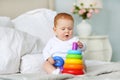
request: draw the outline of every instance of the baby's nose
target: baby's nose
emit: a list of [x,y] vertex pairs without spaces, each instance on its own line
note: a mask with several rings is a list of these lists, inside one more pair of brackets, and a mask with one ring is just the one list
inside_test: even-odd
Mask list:
[[68,28],[67,30],[66,28],[65,32],[69,32]]

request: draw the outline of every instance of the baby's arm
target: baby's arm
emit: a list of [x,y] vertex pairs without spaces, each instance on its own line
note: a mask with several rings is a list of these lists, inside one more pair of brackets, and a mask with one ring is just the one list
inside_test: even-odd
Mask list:
[[[86,44],[79,41],[77,43],[79,48],[83,51],[87,50],[86,49]],[[83,58],[84,64],[84,69],[86,73],[86,65],[84,60]]]
[[50,54],[51,50],[52,45],[51,47],[52,41],[50,39],[43,50],[43,57],[46,62],[48,58],[51,57],[51,52]]

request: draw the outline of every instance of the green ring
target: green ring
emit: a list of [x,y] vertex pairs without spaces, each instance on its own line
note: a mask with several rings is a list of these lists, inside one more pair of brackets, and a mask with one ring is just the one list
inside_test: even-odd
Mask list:
[[71,58],[78,59],[82,59],[82,55],[76,54],[69,54],[65,57],[67,58]]

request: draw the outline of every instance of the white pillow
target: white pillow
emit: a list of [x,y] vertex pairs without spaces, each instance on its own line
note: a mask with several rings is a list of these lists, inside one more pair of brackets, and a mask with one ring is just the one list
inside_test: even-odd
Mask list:
[[9,27],[13,28],[14,26],[10,18],[11,17],[4,16],[0,16],[0,27]]
[[14,28],[0,27],[0,74],[7,74],[20,72],[19,71],[20,60],[21,56],[25,55],[26,53],[30,53],[34,51],[35,50],[36,53],[37,49],[35,49],[37,47],[36,44],[37,39],[31,36],[17,30],[12,29]]
[[42,8],[43,9],[39,9],[33,10],[23,14],[12,20],[15,26],[15,28],[28,33],[39,38],[41,41],[41,43],[40,46],[42,50],[43,48],[49,39],[54,35],[53,32],[53,25],[54,17],[56,14],[56,12],[51,10]]
[[21,63],[20,72],[24,74],[27,73],[36,73],[45,74],[45,73],[42,66],[43,64],[43,59],[42,54],[28,54],[24,56],[23,55]]

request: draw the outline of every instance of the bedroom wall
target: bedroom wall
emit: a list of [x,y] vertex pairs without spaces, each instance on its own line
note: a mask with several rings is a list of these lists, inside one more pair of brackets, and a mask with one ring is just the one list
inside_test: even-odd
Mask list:
[[[45,0],[44,1],[42,0],[0,0],[0,16],[7,16],[12,18],[16,18],[15,17],[24,13],[31,10],[39,8],[50,8],[51,9],[52,7],[52,10],[54,5],[51,3],[55,0],[49,0],[51,1]],[[42,3],[40,2],[42,1]]]
[[[100,12],[100,13],[95,15],[89,20],[88,20],[92,26],[93,31],[94,35],[108,35],[112,46],[113,52],[112,61],[120,61],[120,57],[119,59],[120,53],[120,35],[119,37],[120,31],[119,32],[120,28],[120,7],[119,3],[120,5],[120,0],[103,0],[103,8]],[[56,1],[55,3],[56,11],[59,12],[66,12],[71,13],[70,11],[72,7],[72,5],[75,0],[54,0]],[[75,27],[76,25],[77,24],[82,20],[77,16],[73,15],[73,16],[75,19]]]

